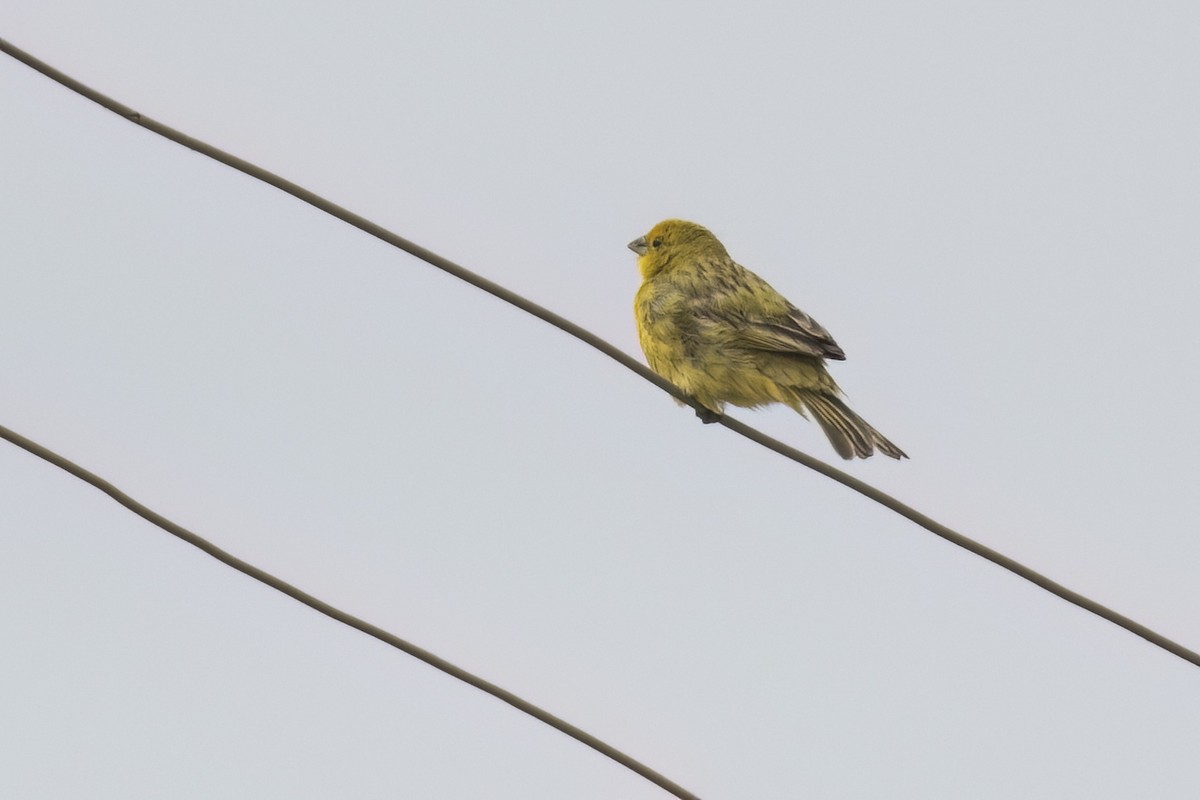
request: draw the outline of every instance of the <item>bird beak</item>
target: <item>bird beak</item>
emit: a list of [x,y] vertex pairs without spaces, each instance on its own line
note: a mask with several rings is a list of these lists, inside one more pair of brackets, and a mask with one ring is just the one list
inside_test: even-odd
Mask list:
[[628,248],[640,256],[645,255],[648,249],[648,246],[645,237],[639,237],[628,244]]

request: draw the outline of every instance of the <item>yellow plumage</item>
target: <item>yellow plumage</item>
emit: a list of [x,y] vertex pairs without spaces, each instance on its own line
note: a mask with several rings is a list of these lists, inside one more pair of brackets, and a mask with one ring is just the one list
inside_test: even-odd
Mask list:
[[635,299],[635,314],[641,346],[652,369],[690,395],[712,413],[700,416],[708,422],[718,418],[727,403],[746,408],[782,402],[806,417],[810,412],[842,458],[865,458],[877,451],[897,459],[907,456],[843,403],[839,388],[825,367],[825,359],[844,360],[845,354],[823,327],[790,303],[761,278],[733,261],[716,237],[700,225],[680,220],[665,220],[628,246],[636,253],[643,281]]

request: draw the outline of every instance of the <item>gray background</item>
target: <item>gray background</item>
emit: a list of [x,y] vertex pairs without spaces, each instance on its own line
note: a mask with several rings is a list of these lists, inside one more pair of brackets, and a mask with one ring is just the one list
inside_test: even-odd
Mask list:
[[[0,351],[2,423],[55,448],[222,547],[553,710],[710,798],[1189,798],[1200,779],[1200,671],[940,540],[844,489],[695,418],[648,384],[571,338],[286,196],[127,123],[14,62],[0,57]],[[850,356],[833,370],[856,408],[913,457],[851,464],[849,470],[958,529],[1195,648],[1200,645],[1195,313],[1200,255],[1200,13],[1194,3],[890,3],[718,4],[79,2],[8,0],[0,12],[0,35],[143,112],[278,172],[544,304],[637,354],[630,304],[639,279],[626,243],[668,215],[694,219],[832,332]],[[0,446],[0,796],[18,798],[656,798],[661,790],[512,709],[219,565],[45,463]],[[735,415],[819,456],[838,461],[816,427],[784,409]]]

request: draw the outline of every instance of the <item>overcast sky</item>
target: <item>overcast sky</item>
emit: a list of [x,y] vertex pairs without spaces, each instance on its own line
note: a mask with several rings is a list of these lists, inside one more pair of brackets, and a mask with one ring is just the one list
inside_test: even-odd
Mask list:
[[[844,488],[695,417],[648,383],[574,339],[284,194],[132,125],[6,57],[0,56],[0,423],[43,443],[238,556],[542,705],[709,798],[1193,798],[1200,778],[1200,669],[945,542]],[[0,36],[139,111],[273,170],[568,317],[639,357],[630,304],[639,279],[626,243],[666,216],[693,219],[833,333],[850,359],[832,367],[855,409],[911,455],[845,467],[937,519],[1195,649],[1200,647],[1197,306],[1200,289],[1200,8],[1193,3],[562,3],[6,2],[0,10]],[[662,798],[664,791],[514,709],[224,567],[48,464],[0,445],[0,796],[15,798]],[[779,409],[733,415],[841,467],[817,426]]]

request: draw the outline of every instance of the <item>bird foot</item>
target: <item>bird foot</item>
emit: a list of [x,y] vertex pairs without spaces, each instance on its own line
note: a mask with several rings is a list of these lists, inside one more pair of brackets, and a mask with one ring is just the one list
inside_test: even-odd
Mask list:
[[710,409],[702,407],[696,410],[697,417],[705,424],[710,424],[718,422],[721,420],[723,415]]

